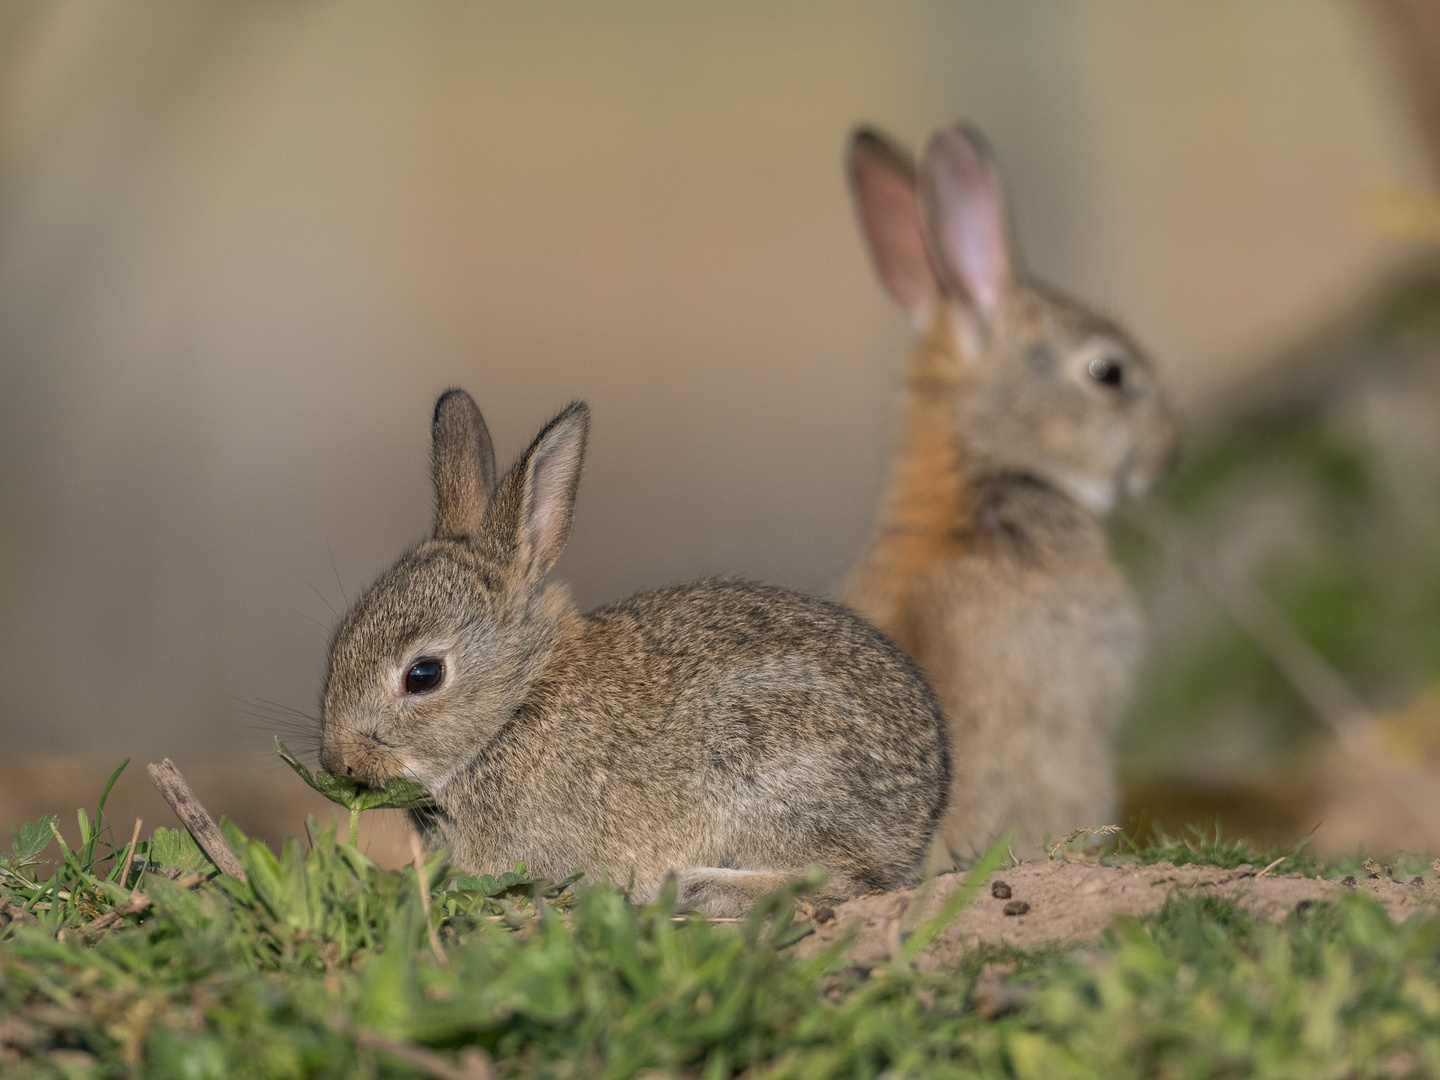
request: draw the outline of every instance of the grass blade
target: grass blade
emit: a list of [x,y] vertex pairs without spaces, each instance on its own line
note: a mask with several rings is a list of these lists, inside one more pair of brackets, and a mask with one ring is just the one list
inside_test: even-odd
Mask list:
[[967,907],[984,883],[999,866],[1009,846],[1010,839],[1007,833],[996,841],[970,869],[963,884],[955,889],[936,913],[916,930],[903,945],[898,957],[900,964],[909,964]]

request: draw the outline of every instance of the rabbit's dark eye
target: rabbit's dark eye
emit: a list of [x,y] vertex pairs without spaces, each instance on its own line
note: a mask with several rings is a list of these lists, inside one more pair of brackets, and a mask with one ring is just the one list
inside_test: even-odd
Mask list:
[[405,677],[405,691],[409,694],[419,694],[433,691],[441,685],[444,675],[444,666],[441,660],[433,658],[426,658],[418,661],[409,668]]
[[1119,387],[1123,380],[1123,366],[1119,361],[1107,358],[1095,358],[1088,364],[1088,372],[1093,379],[1109,387]]

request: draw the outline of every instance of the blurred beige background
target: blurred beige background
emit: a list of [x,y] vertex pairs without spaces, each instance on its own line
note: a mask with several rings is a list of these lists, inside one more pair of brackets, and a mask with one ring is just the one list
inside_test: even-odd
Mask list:
[[1365,229],[1356,206],[1379,193],[1430,186],[1421,144],[1367,12],[1349,0],[1069,0],[671,5],[292,2],[97,3],[92,0],[7,0],[0,24],[0,757],[212,762],[242,790],[274,780],[264,702],[313,712],[332,612],[428,525],[427,422],[435,393],[456,383],[473,391],[506,458],[568,399],[589,399],[596,423],[571,546],[559,568],[587,606],[677,578],[736,573],[821,592],[837,581],[862,542],[880,489],[906,327],[876,286],[852,223],[839,157],[849,127],[872,120],[914,144],[936,123],[966,115],[988,131],[1009,179],[1021,242],[1040,275],[1119,314],[1151,349],[1188,408],[1202,413],[1253,366],[1368,289],[1410,253]]

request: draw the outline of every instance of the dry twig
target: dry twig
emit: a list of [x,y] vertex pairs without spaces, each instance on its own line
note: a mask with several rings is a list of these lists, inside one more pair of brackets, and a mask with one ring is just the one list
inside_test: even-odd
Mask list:
[[0,899],[0,915],[4,916],[13,922],[32,923],[38,923],[38,918],[30,911],[8,899]]
[[123,887],[127,885],[133,862],[135,850],[142,827],[142,819],[137,817],[125,858],[119,884]]
[[446,964],[447,958],[442,946],[437,929],[431,919],[431,908],[429,887],[423,848],[418,834],[412,830],[410,837],[413,864],[415,871],[430,945],[438,963],[442,965]]
[[[1060,857],[1066,850],[1069,844],[1082,836],[1103,836],[1121,832],[1121,826],[1114,824],[1109,824],[1103,826],[1078,828],[1070,832],[1066,837],[1050,846],[1047,852],[1047,858],[1052,861]],[[1018,859],[1015,865],[1019,865]]]
[[213,819],[196,797],[170,759],[164,758],[161,764],[149,764],[148,771],[156,787],[213,863],[225,873],[243,882],[247,881],[247,876],[239,860],[231,850]]
[[135,889],[127,899],[108,912],[93,920],[83,928],[87,936],[95,936],[111,928],[121,922],[128,915],[141,913],[150,907],[152,902],[147,895]]

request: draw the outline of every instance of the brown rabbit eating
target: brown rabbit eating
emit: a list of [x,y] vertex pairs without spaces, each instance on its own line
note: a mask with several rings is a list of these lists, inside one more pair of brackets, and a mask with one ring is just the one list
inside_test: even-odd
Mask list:
[[954,778],[933,867],[982,848],[1006,828],[1024,845],[1114,819],[1117,798],[1109,741],[1138,648],[1142,624],[1126,583],[1110,557],[1101,519],[1119,499],[1139,495],[1165,469],[1175,443],[1176,423],[1151,363],[1121,327],[1027,276],[1012,237],[999,176],[983,137],[966,125],[935,132],[917,170],[906,152],[872,129],[853,133],[847,163],[859,219],[881,282],[909,317],[917,337],[907,371],[899,443],[875,533],[847,581],[843,599],[887,633],[925,670],[946,713]]
[[399,774],[428,788],[439,810],[414,816],[432,849],[448,843],[455,864],[475,874],[501,874],[523,860],[533,874],[555,878],[577,871],[631,886],[637,900],[653,898],[673,873],[681,906],[720,916],[743,914],[757,897],[819,864],[827,876],[813,897],[829,902],[915,881],[944,810],[950,775],[944,721],[915,665],[865,621],[839,606],[773,587],[735,581],[704,581],[643,593],[583,616],[548,572],[567,541],[588,430],[589,408],[574,403],[547,424],[513,468],[497,482],[489,431],[470,396],[454,389],[438,399],[433,420],[433,477],[439,505],[433,535],[407,552],[349,609],[334,635],[322,699],[321,764],[374,785]]

